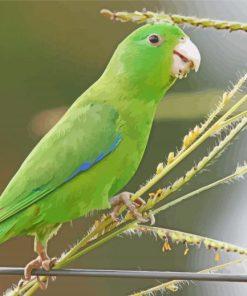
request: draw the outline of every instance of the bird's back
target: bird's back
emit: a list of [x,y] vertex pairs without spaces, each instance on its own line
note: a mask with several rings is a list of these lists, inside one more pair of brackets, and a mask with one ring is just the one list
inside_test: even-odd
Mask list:
[[114,102],[118,100],[101,99],[98,94],[98,88],[94,86],[81,96],[65,115],[37,145],[24,162],[1,196],[0,201],[0,223],[35,205],[39,204],[43,217],[53,205],[57,212],[47,215],[49,223],[67,221],[85,214],[93,209],[107,207],[109,196],[114,194],[124,186],[134,174],[139,164],[147,143],[154,112],[154,106],[150,104],[149,112],[144,112],[148,108],[137,98],[132,98],[131,104],[124,109],[122,105]]

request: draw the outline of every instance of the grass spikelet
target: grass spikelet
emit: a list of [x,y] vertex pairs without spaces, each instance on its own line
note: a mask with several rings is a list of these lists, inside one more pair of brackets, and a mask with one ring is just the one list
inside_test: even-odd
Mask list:
[[177,24],[182,25],[187,25],[205,28],[214,28],[218,30],[227,30],[231,32],[234,31],[242,31],[247,32],[247,23],[235,22],[226,21],[220,20],[214,20],[206,18],[198,18],[189,16],[185,16],[173,14],[166,14],[162,12],[158,13],[153,13],[155,12],[143,10],[142,12],[138,11],[130,12],[113,12],[107,9],[103,9],[99,12],[104,16],[112,20],[116,21],[125,22],[133,22],[139,24],[147,22],[154,22],[163,21]]
[[215,259],[219,259],[220,253],[219,255],[219,251],[223,252],[227,252],[237,253],[241,255],[247,255],[247,248],[245,248],[225,242],[220,241],[216,240],[206,237],[180,231],[151,226],[143,225],[134,225],[132,228],[136,234],[140,233],[140,232],[145,234],[148,233],[156,234],[164,243],[162,249],[163,252],[172,250],[172,244],[184,244],[186,247],[183,255],[187,255],[189,251],[189,246],[194,246],[199,247],[202,245],[208,250],[213,250],[218,252],[215,256]]
[[231,129],[228,135],[215,146],[211,152],[201,160],[198,164],[194,166],[188,171],[186,173],[183,177],[181,177],[175,181],[172,185],[163,189],[159,189],[151,198],[149,198],[145,206],[142,207],[142,210],[145,211],[151,208],[158,203],[166,198],[172,193],[178,190],[191,180],[191,179],[203,169],[207,166],[206,165],[220,153],[242,129],[243,127],[247,125],[247,118],[239,122],[236,126]]
[[169,164],[173,162],[175,158],[175,156],[174,152],[170,152],[167,159],[167,164]]
[[162,171],[164,168],[164,164],[163,163],[159,163],[157,167],[156,172],[157,175],[162,172]]
[[211,189],[217,186],[224,184],[226,184],[232,181],[237,180],[241,178],[246,174],[247,174],[247,165],[243,165],[245,166],[241,166],[241,169],[237,169],[234,173],[225,177],[214,182],[199,188],[174,200],[161,206],[157,207],[157,208],[152,210],[153,214],[155,215],[161,212],[166,210],[171,207],[175,206],[180,203],[184,201],[199,195],[199,194],[203,192]]

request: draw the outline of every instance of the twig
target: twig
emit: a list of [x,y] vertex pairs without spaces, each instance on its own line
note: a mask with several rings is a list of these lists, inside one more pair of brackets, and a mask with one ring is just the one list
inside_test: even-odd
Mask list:
[[247,172],[247,165],[242,166],[244,167],[237,168],[235,172],[232,174],[225,177],[214,182],[199,188],[195,190],[174,200],[159,207],[154,210],[153,209],[153,214],[157,214],[168,209],[169,208],[174,206],[178,204],[199,194],[210,189],[225,183],[233,181],[234,179],[243,177]]
[[214,28],[220,30],[238,31],[242,31],[247,32],[247,23],[236,22],[232,22],[223,20],[214,20],[206,18],[200,18],[188,16],[184,16],[175,14],[166,14],[162,12],[156,13],[149,11],[145,11],[139,12],[141,11],[129,12],[113,12],[107,9],[103,9],[99,12],[103,15],[111,19],[111,20],[115,20],[123,22],[129,22],[142,23],[156,21],[162,21],[171,22],[177,24],[183,24],[200,27],[205,28]]
[[[247,248],[239,247],[239,246],[213,239],[203,236],[190,233],[183,232],[181,231],[146,225],[137,225],[132,227],[127,234],[132,234],[133,233],[138,235],[142,234],[151,233],[156,237],[158,236],[164,243],[162,249],[163,252],[172,250],[171,244],[175,244],[177,245],[180,243],[184,245],[185,247],[184,255],[188,255],[189,247],[194,246],[199,247],[203,245],[207,250],[220,251],[224,251],[228,253],[230,252],[237,253],[241,255],[247,255]],[[215,259],[220,259],[218,251],[216,254],[217,255]]]

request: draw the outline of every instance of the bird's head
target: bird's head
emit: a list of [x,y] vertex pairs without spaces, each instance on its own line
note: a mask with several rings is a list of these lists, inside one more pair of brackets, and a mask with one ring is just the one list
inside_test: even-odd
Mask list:
[[131,81],[135,85],[140,85],[144,88],[146,88],[153,92],[157,91],[163,94],[174,82],[178,78],[186,77],[190,70],[199,70],[201,57],[198,49],[186,34],[176,25],[166,22],[144,25],[133,32],[125,39],[120,43],[107,69],[111,72],[112,79],[118,78],[127,81]]

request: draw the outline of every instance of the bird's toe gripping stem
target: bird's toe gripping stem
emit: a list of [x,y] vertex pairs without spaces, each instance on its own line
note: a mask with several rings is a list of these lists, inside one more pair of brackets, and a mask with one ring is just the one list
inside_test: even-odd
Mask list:
[[132,215],[140,222],[144,223],[149,221],[150,220],[146,218],[138,211],[138,207],[145,205],[145,201],[141,198],[139,197],[134,201],[131,200],[131,198],[133,194],[128,192],[123,192],[118,195],[111,198],[110,203],[113,208],[112,212],[111,213],[111,217],[112,217],[114,221],[119,221],[119,217],[118,219],[117,215],[120,208],[123,204],[127,207]]
[[[47,271],[49,271],[55,264],[57,260],[55,257],[51,259],[48,257],[47,257],[44,259],[42,259],[39,255],[37,258],[31,261],[25,266],[24,273],[24,279],[21,279],[18,284],[18,287],[21,288],[25,286],[29,281],[35,278],[36,278],[38,283],[41,290],[46,290],[48,286],[48,281],[46,278],[44,282],[40,277],[41,276],[33,276],[31,275],[33,270],[36,269],[42,268]],[[52,277],[52,280],[55,280],[55,277]]]
[[[37,254],[38,252],[38,257],[27,264],[24,269],[24,280],[20,280],[18,287],[20,288],[24,286],[31,280],[36,277],[32,277],[32,271],[35,269],[43,268],[44,270],[48,271],[53,268],[56,263],[57,259],[58,258],[54,258],[50,259],[47,254],[46,248],[39,242],[38,241],[35,247]],[[38,283],[41,289],[43,290],[47,289],[48,281],[46,278],[44,282],[39,276],[36,276]],[[52,280],[55,280],[55,277],[52,277]]]

